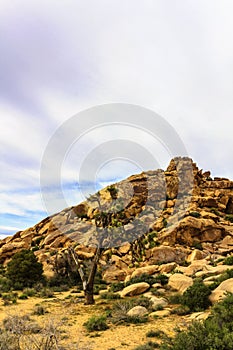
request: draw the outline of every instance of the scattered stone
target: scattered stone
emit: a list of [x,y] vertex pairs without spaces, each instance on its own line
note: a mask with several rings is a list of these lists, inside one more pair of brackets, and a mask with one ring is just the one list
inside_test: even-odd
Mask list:
[[170,315],[170,310],[166,309],[164,310],[158,310],[153,312],[149,314],[149,316],[154,317],[165,317]]
[[150,288],[150,286],[149,284],[144,282],[139,282],[141,283],[136,283],[128,286],[126,287],[120,292],[119,293],[121,297],[132,296],[138,295],[142,294]]
[[152,306],[153,310],[157,310],[160,307],[166,307],[168,304],[167,300],[163,298],[159,298],[155,296],[154,296],[150,299],[152,303]]
[[141,317],[146,315],[148,314],[148,310],[145,307],[141,306],[136,306],[134,307],[127,312],[127,315],[130,316],[141,316]]

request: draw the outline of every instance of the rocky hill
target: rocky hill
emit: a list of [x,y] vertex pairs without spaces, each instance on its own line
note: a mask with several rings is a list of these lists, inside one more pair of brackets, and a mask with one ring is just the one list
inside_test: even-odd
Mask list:
[[43,264],[46,275],[51,276],[54,272],[54,265],[55,257],[62,256],[62,251],[71,245],[74,246],[80,260],[87,260],[93,257],[95,249],[95,245],[98,240],[96,233],[102,227],[97,227],[98,217],[102,211],[108,220],[108,227],[117,234],[102,245],[106,249],[100,260],[100,266],[104,279],[109,282],[122,281],[143,272],[151,274],[158,272],[168,273],[176,269],[182,272],[186,277],[196,274],[200,275],[211,271],[210,275],[224,270],[222,260],[233,252],[233,182],[225,178],[211,178],[210,172],[203,172],[188,158],[179,158],[172,159],[166,171],[160,170],[150,171],[129,177],[125,180],[101,190],[97,197],[93,196],[86,201],[76,206],[66,209],[43,220],[34,226],[0,241],[0,262],[6,264],[13,255],[24,248],[32,249]]

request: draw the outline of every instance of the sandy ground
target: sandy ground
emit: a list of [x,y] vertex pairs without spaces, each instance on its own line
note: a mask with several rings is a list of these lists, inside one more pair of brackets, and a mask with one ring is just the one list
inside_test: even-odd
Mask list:
[[[63,344],[74,343],[80,344],[70,348],[74,350],[78,349],[83,350],[114,350],[133,350],[136,346],[144,343],[149,340],[145,334],[150,330],[162,330],[168,335],[174,335],[174,327],[181,326],[185,322],[183,318],[173,315],[163,318],[152,319],[147,323],[136,325],[110,325],[109,329],[105,331],[88,333],[82,324],[87,321],[90,316],[95,315],[102,315],[104,311],[109,305],[109,303],[102,302],[93,306],[87,306],[83,305],[83,300],[76,297],[68,292],[56,293],[56,298],[44,299],[36,297],[31,297],[26,300],[18,300],[17,304],[5,306],[2,304],[0,307],[0,322],[10,315],[28,315],[42,326],[46,325],[49,322],[59,323],[62,322],[63,338]],[[33,315],[34,308],[38,304],[44,306],[48,312],[44,315],[38,316]]]

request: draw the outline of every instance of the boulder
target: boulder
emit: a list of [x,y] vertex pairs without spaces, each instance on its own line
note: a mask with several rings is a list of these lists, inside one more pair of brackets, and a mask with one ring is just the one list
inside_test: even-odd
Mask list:
[[228,270],[232,270],[233,268],[233,266],[225,265],[219,265],[212,267],[214,266],[209,265],[205,265],[203,269],[203,271],[200,271],[196,272],[196,277],[201,277],[205,275],[219,275],[227,271]]
[[163,245],[160,245],[162,246],[152,248],[152,249],[147,251],[146,254],[149,259],[150,259],[150,263],[154,264],[163,262],[164,263],[176,262],[179,263],[185,260],[185,259],[187,255],[186,250],[180,247],[176,248]]
[[128,286],[126,287],[120,292],[119,293],[121,297],[132,296],[139,295],[143,293],[149,289],[150,287],[149,283],[141,282],[140,283],[136,283]]
[[148,310],[145,307],[141,306],[136,306],[134,307],[127,312],[127,315],[130,316],[141,316],[141,317],[146,315],[148,314]]
[[124,281],[126,276],[126,272],[120,269],[113,265],[114,266],[110,266],[108,269],[107,268],[103,274],[103,280],[104,280],[109,283],[112,283],[120,281]]
[[152,306],[153,310],[157,310],[160,307],[166,307],[168,304],[167,300],[163,298],[159,298],[159,297],[154,296],[150,298],[151,302],[152,302]]
[[143,274],[153,275],[156,272],[158,272],[159,266],[157,265],[149,265],[147,266],[143,266],[145,267],[138,268],[132,273],[131,278],[142,275]]
[[197,260],[192,262],[192,264],[187,267],[183,267],[182,272],[184,272],[184,274],[188,276],[192,276],[193,275],[199,271],[203,271],[201,270],[206,269],[208,268],[206,267],[208,264],[207,260],[203,259],[204,260]]
[[192,286],[193,282],[192,278],[179,273],[177,273],[172,275],[171,275],[168,282],[168,285],[172,288],[176,290],[180,293],[183,294],[188,287]]
[[229,293],[233,293],[233,278],[231,278],[224,281],[214,290],[212,292],[209,298],[212,303],[218,302],[218,301],[222,299],[226,296],[227,292]]
[[159,272],[162,273],[170,273],[172,271],[177,267],[177,263],[173,262],[171,263],[163,264],[159,266]]
[[205,258],[206,256],[206,255],[203,251],[196,249],[194,249],[191,254],[187,257],[186,261],[188,262],[192,262],[191,263],[196,260],[201,260]]

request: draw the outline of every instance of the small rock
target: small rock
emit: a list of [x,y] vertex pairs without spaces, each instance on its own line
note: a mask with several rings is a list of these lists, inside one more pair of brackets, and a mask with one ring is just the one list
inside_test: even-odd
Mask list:
[[168,304],[167,300],[163,298],[159,298],[155,296],[154,296],[150,299],[152,303],[152,307],[154,311],[155,310],[159,308],[157,307],[164,307],[168,305]]
[[145,307],[141,306],[136,306],[134,307],[127,312],[127,315],[130,316],[144,316],[148,314],[148,310]]
[[157,317],[165,317],[170,315],[170,310],[166,310],[168,309],[164,310],[161,310],[155,311],[149,314],[151,315],[148,316]]

